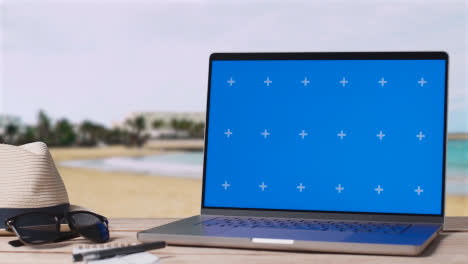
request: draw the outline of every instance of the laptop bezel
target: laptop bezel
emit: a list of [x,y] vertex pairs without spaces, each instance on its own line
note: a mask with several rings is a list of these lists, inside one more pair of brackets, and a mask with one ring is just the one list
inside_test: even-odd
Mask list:
[[[448,69],[449,57],[447,53],[442,51],[436,51],[432,52],[319,52],[287,53],[212,53],[209,59],[209,70],[207,96],[205,136],[204,145],[203,178],[202,190],[201,211],[202,215],[244,216],[255,217],[301,218],[344,220],[369,221],[404,222],[435,223],[443,224],[445,212],[445,198],[446,164],[447,126],[448,94]],[[445,60],[445,93],[443,151],[442,192],[441,210],[440,214],[413,214],[391,213],[375,213],[324,211],[301,211],[295,210],[273,209],[236,208],[228,207],[209,207],[205,206],[206,169],[208,142],[209,113],[211,84],[212,62],[216,60]]]

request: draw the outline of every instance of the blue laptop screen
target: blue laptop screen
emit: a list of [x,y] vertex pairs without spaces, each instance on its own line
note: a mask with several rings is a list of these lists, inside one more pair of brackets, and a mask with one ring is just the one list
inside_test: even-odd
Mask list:
[[445,107],[445,60],[213,60],[211,70],[204,192],[204,207],[350,212],[417,214],[441,214],[442,203]]

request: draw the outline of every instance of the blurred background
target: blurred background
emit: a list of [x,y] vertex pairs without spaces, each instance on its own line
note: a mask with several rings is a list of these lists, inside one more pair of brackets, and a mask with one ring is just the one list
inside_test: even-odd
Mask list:
[[409,51],[444,50],[450,54],[449,139],[447,153],[447,186],[446,215],[468,215],[468,1],[343,1],[177,1],[99,0],[89,1],[2,0],[0,4],[0,138],[3,143],[18,145],[40,140],[48,144],[66,185],[72,203],[90,208],[109,217],[182,217],[198,214],[200,209],[203,153],[203,138],[209,56],[212,52],[279,51]]

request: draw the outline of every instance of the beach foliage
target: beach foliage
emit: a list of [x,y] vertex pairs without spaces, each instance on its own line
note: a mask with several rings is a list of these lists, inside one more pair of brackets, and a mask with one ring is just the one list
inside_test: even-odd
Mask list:
[[[6,124],[0,132],[0,142],[15,145],[25,144],[36,141],[41,141],[50,146],[62,147],[71,146],[85,146],[90,147],[104,145],[121,145],[141,147],[145,145],[147,141],[153,138],[163,138],[167,139],[184,138],[203,138],[205,126],[204,122],[196,122],[186,119],[174,119],[169,122],[157,119],[150,122],[143,116],[139,115],[132,117],[126,119],[122,126],[118,126],[110,128],[88,119],[76,124],[65,118],[61,118],[56,121],[49,117],[45,111],[39,110],[37,117],[37,123],[34,125],[22,125],[15,123]],[[172,136],[165,136],[160,133],[151,133],[157,131],[163,130],[173,131]]]

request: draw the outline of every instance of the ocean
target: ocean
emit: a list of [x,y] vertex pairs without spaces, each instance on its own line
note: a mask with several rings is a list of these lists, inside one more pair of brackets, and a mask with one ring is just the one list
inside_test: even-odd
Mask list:
[[447,187],[446,190],[447,194],[462,195],[468,195],[468,140],[449,140],[447,145],[446,168],[447,179],[446,183]]
[[71,167],[96,169],[106,171],[119,171],[139,173],[190,178],[196,178],[201,179],[203,172],[203,152],[186,152],[184,153],[177,153],[161,155],[154,155],[139,157],[114,157],[101,159],[85,160],[75,160],[62,162],[60,165]]

